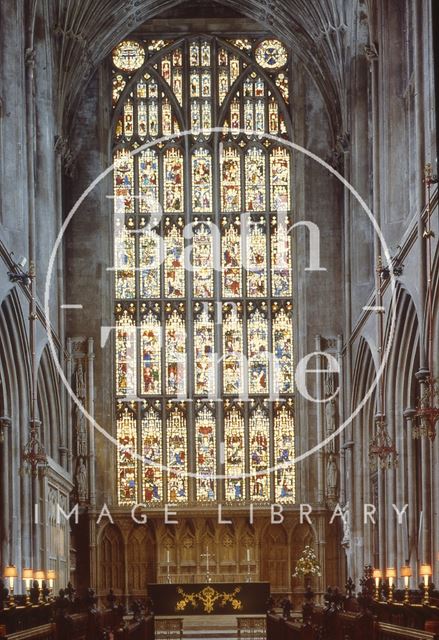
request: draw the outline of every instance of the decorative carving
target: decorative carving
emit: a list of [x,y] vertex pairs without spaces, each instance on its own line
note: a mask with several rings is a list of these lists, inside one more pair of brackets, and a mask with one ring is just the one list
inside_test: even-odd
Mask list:
[[87,478],[87,470],[82,457],[81,456],[78,463],[76,475],[76,482],[78,497],[78,502],[81,503],[86,502],[88,497]]
[[379,56],[377,46],[375,43],[370,43],[369,45],[365,45],[364,48],[364,53],[369,63],[370,62],[371,63],[377,60],[378,60]]
[[213,612],[215,604],[218,603],[218,606],[222,607],[229,603],[231,604],[234,610],[238,610],[242,609],[242,602],[236,597],[240,591],[240,587],[236,587],[231,593],[224,592],[220,592],[209,586],[197,593],[186,593],[182,588],[178,588],[178,592],[181,597],[176,606],[177,611],[184,611],[189,604],[196,608],[198,602],[202,604],[204,608],[204,612],[209,614]]
[[326,475],[327,491],[327,501],[330,508],[334,507],[337,501],[338,472],[335,454],[331,452],[328,459]]

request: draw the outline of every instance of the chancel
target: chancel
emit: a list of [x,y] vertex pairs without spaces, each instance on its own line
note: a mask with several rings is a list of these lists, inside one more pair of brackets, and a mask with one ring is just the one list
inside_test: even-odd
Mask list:
[[439,3],[435,0],[214,0],[0,0],[0,637],[87,640],[115,637],[134,640],[160,638],[374,638],[439,638],[439,476],[439,234],[438,203]]

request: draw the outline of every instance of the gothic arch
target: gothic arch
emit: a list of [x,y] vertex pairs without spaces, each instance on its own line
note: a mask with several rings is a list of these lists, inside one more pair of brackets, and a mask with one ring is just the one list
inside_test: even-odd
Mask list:
[[144,594],[148,583],[156,582],[155,552],[156,548],[155,538],[149,526],[143,525],[133,528],[128,538],[127,547],[128,579],[128,588],[130,595],[134,596]]
[[60,382],[56,374],[52,355],[49,346],[46,344],[41,356],[38,372],[38,400],[39,418],[42,424],[41,432],[44,433],[44,440],[46,444],[47,451],[53,459],[59,461],[59,447],[63,445],[64,436],[62,427],[63,425],[61,400],[60,397]]
[[106,595],[111,588],[117,594],[122,594],[124,590],[124,542],[119,528],[113,524],[107,524],[98,537],[98,594],[101,596]]
[[283,524],[268,524],[265,529],[262,535],[262,542],[260,556],[261,578],[263,580],[269,581],[273,590],[288,590],[290,582],[289,577],[289,553],[288,534]]

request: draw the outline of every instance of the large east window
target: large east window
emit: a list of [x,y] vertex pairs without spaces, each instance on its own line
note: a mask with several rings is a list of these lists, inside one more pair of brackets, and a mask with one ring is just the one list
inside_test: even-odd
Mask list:
[[114,253],[116,338],[115,347],[115,385],[118,450],[118,504],[129,505],[139,501],[158,506],[163,503],[242,503],[295,502],[294,439],[293,336],[291,209],[291,155],[283,140],[290,136],[289,56],[282,42],[272,39],[223,39],[197,36],[181,39],[125,40],[113,52]]

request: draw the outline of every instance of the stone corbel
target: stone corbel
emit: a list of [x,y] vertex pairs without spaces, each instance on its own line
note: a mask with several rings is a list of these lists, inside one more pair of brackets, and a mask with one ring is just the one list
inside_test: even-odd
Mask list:
[[378,60],[379,56],[377,46],[376,44],[372,42],[368,45],[364,45],[364,53],[369,63],[372,63]]

